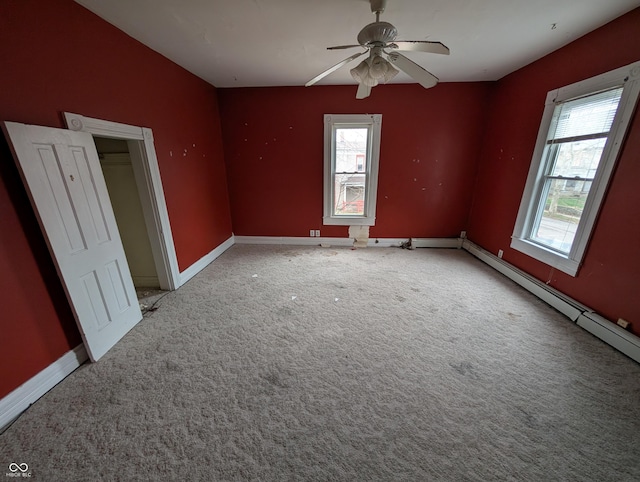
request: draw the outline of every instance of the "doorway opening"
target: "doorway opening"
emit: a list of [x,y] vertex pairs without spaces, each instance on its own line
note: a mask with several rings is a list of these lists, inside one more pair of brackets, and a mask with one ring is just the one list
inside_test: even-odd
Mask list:
[[64,113],[68,129],[91,133],[99,155],[101,166],[122,240],[126,256],[139,299],[142,297],[141,308],[150,307],[164,292],[179,288],[179,272],[173,239],[151,129],[87,117],[71,113]]
[[149,236],[145,222],[139,190],[136,181],[127,141],[120,139],[116,139],[94,136],[93,138],[118,228],[140,307],[143,315],[154,307],[154,303],[162,297],[167,291],[161,289]]

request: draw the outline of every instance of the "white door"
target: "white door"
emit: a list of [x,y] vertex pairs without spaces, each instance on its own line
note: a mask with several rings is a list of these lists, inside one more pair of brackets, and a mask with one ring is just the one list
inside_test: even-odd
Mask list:
[[98,360],[134,326],[142,319],[133,283],[125,256],[92,136],[88,133],[5,122],[5,130],[23,179],[71,305],[88,353],[92,361]]

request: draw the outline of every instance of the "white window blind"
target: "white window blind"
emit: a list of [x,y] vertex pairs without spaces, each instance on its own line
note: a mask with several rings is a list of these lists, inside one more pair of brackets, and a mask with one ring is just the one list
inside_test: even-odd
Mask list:
[[602,92],[563,102],[556,106],[549,134],[548,143],[554,143],[583,138],[603,137],[607,135],[611,128],[623,90],[622,86]]
[[540,191],[537,198],[537,211],[527,239],[553,250],[568,255],[574,242],[578,226],[614,120],[623,90],[622,86],[558,103],[555,107],[550,125],[543,159],[545,163]]

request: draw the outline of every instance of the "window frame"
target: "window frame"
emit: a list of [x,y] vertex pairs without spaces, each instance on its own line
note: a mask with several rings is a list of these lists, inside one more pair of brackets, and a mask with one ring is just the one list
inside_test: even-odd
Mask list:
[[[323,201],[323,225],[342,225],[347,226],[354,225],[375,226],[380,148],[382,114],[324,114],[324,171],[323,182],[324,186]],[[366,127],[368,131],[368,140],[367,155],[364,162],[365,186],[364,215],[334,215],[335,164],[336,156],[335,130],[341,127]]]
[[[594,229],[598,213],[601,207],[631,119],[634,113],[640,89],[640,61],[585,80],[548,92],[528,175],[515,224],[511,242],[512,248],[572,276],[576,276],[581,264],[590,238]],[[541,215],[539,202],[548,165],[544,155],[548,136],[556,106],[570,100],[595,94],[618,86],[623,87],[622,95],[583,210],[570,251],[566,255],[532,240],[532,230],[537,217]]]

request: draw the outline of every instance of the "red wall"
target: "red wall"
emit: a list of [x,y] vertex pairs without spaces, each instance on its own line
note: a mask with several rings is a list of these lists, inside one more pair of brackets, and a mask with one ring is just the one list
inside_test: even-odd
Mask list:
[[376,225],[370,229],[370,237],[457,237],[466,226],[476,169],[479,145],[483,134],[485,115],[491,83],[445,83],[427,91],[416,84],[375,86],[369,99],[355,100],[356,86],[330,86],[218,89],[231,202],[234,234],[258,236],[308,236],[309,229],[320,229],[322,236],[348,237],[348,227],[322,225],[323,205],[323,114],[378,113],[383,114]]
[[640,9],[636,9],[559,50],[500,80],[493,95],[468,228],[469,238],[494,254],[503,248],[505,260],[583,303],[611,320],[621,317],[633,323],[636,334],[640,334],[640,251],[637,246],[640,235],[640,217],[637,210],[640,205],[640,118],[637,110],[619,158],[618,164],[580,271],[574,278],[509,248],[510,241],[538,130],[547,91],[573,83],[640,60]]
[[[71,0],[1,0],[0,5],[0,119],[64,128],[61,112],[67,111],[128,124],[150,127],[154,133],[155,143],[180,269],[185,269],[231,236],[231,221],[215,88],[129,37]],[[0,397],[5,395],[79,344],[81,340],[58,278],[6,143],[0,139],[0,307]]]
[[[320,229],[323,236],[347,236],[347,227],[322,227],[322,134],[324,113],[383,113],[383,124],[377,219],[371,237],[451,237],[466,229],[471,239],[490,251],[505,250],[505,259],[612,319],[624,317],[640,328],[638,292],[640,217],[636,214],[640,201],[640,119],[636,115],[582,269],[573,279],[508,248],[509,242],[527,172],[547,91],[640,59],[640,8],[496,83],[442,84],[427,91],[415,85],[377,86],[368,100],[355,101],[355,86],[215,89],[69,0],[1,0],[0,5],[0,119],[64,128],[61,113],[65,111],[152,128],[181,271],[231,236],[231,219],[236,235],[307,236],[309,228]],[[80,344],[80,337],[5,140],[0,142],[0,398]]]

